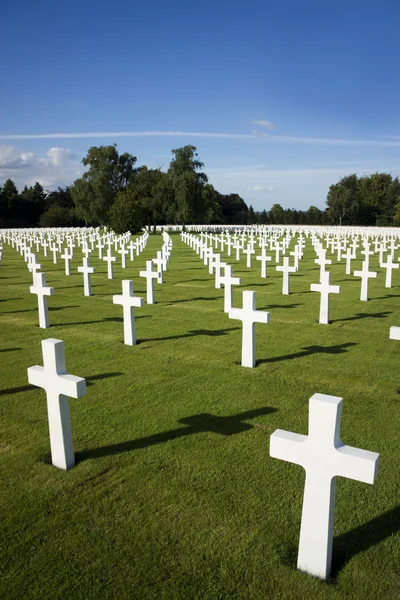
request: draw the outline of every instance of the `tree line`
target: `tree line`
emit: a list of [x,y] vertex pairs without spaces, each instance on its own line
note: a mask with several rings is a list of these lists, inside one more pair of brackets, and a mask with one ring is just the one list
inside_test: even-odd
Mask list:
[[120,154],[115,145],[91,147],[82,161],[86,169],[85,173],[70,186],[48,192],[37,182],[19,192],[14,182],[9,178],[0,189],[0,227],[30,227],[35,226],[54,227],[88,225],[110,227],[119,233],[129,230],[135,232],[146,226],[169,224],[244,224],[367,225],[400,225],[400,181],[389,174],[379,173],[358,178],[356,174],[343,177],[329,188],[325,211],[311,205],[308,210],[286,209],[276,203],[267,211],[256,212],[237,194],[221,194],[209,182],[194,146],[188,145],[171,151],[173,156],[167,171],[136,166],[137,158],[129,153]]

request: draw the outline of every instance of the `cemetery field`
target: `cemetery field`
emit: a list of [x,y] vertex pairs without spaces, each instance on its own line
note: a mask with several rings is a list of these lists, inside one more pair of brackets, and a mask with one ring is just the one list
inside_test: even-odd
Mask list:
[[[123,345],[122,307],[112,303],[112,294],[121,294],[122,279],[133,279],[135,295],[146,297],[146,281],[137,274],[162,246],[162,236],[152,234],[143,253],[123,270],[118,254],[113,280],[107,280],[107,264],[92,253],[92,297],[83,297],[83,277],[76,270],[82,263],[80,250],[71,263],[71,277],[64,274],[64,260],[40,257],[47,284],[56,288],[49,300],[50,329],[38,328],[37,296],[29,293],[32,277],[19,253],[5,243],[0,274],[0,597],[6,599],[110,598],[227,600],[232,599],[396,599],[400,597],[400,343],[389,339],[389,327],[400,324],[400,269],[393,272],[393,288],[385,289],[385,274],[374,255],[370,266],[379,276],[369,282],[369,302],[359,301],[361,280],[345,273],[345,261],[328,266],[332,284],[341,286],[341,294],[331,296],[330,325],[318,324],[320,294],[310,291],[310,284],[319,282],[319,267],[314,263],[315,253],[309,240],[298,272],[290,276],[291,295],[282,295],[282,274],[275,271],[275,260],[268,264],[268,279],[261,279],[259,260],[247,269],[244,255],[239,262],[223,253],[242,285],[234,287],[234,307],[241,307],[241,290],[256,290],[257,309],[270,311],[270,324],[257,324],[256,369],[241,368],[241,321],[229,319],[223,311],[223,290],[215,289],[215,278],[193,250],[174,234],[171,259],[162,285],[155,283],[155,304],[135,309],[137,346]],[[343,397],[341,437],[345,444],[380,453],[379,477],[373,486],[340,477],[337,481],[332,578],[325,582],[295,570],[305,477],[302,467],[269,457],[269,437],[277,428],[307,435],[309,398],[316,392]],[[66,473],[51,466],[45,391],[27,384],[27,367],[42,364],[41,340],[49,338],[64,340],[67,372],[87,379],[87,395],[69,402],[77,466]],[[352,262],[352,271],[361,269],[361,256]]]

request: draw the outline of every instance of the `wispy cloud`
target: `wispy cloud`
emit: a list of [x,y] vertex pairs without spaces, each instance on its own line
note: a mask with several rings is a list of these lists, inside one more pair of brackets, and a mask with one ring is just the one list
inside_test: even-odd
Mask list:
[[261,185],[258,185],[254,186],[250,186],[248,189],[251,191],[267,191],[271,192],[274,191],[274,188],[270,186]]
[[252,123],[253,124],[268,128],[269,129],[275,129],[275,124],[269,121],[263,120],[253,120]]
[[73,139],[108,138],[149,137],[174,137],[197,138],[233,139],[275,143],[332,146],[356,146],[379,147],[400,147],[400,140],[391,141],[385,139],[373,140],[351,139],[323,138],[279,135],[254,132],[250,134],[240,133],[198,132],[168,131],[118,131],[114,132],[91,132],[57,133],[17,134],[0,134],[0,139],[5,140],[53,139]]

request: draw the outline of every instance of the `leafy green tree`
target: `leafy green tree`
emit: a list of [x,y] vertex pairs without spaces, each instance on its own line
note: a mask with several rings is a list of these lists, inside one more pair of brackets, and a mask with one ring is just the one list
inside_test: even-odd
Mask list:
[[331,224],[335,225],[350,224],[355,224],[359,217],[360,212],[360,197],[359,181],[356,174],[352,174],[341,178],[338,183],[330,186],[326,201],[328,217]]
[[217,192],[212,184],[206,183],[202,190],[202,203],[204,210],[204,224],[219,224],[222,220],[220,200],[220,194]]
[[14,216],[19,200],[19,196],[17,188],[13,180],[9,178],[4,182],[1,195],[1,213],[3,217],[10,217]]
[[268,214],[268,219],[270,224],[284,224],[285,220],[285,212],[284,210],[280,204],[274,204],[271,208]]
[[254,209],[252,205],[250,205],[248,209],[248,223],[251,224],[255,224],[256,222],[256,215]]
[[67,187],[58,187],[56,190],[49,192],[46,198],[46,203],[48,207],[53,206],[68,208],[74,208],[74,203],[71,194],[70,187],[66,186]]
[[362,199],[362,218],[358,220],[360,224],[385,226],[384,225],[392,225],[396,206],[400,197],[400,186],[397,176],[394,180],[392,175],[387,173],[376,173],[363,177],[359,179],[360,191],[360,195]]
[[220,200],[222,219],[223,223],[230,224],[246,224],[248,216],[248,209],[247,205],[241,197],[237,194],[231,194],[227,195],[221,195]]
[[208,180],[207,176],[200,170],[205,165],[197,159],[198,155],[194,146],[187,145],[182,148],[172,150],[174,157],[170,163],[168,171],[171,180],[174,193],[175,205],[175,222],[180,222],[184,224],[191,223],[199,223],[203,221],[205,209],[203,203],[202,189]]
[[129,231],[132,233],[136,233],[142,228],[146,221],[146,215],[144,214],[143,207],[138,191],[133,188],[129,188],[118,192],[116,199],[110,211],[110,224],[113,230],[119,234]]
[[72,209],[64,207],[56,206],[52,206],[40,216],[40,226],[45,227],[70,227],[74,225],[74,220],[73,216]]
[[119,155],[115,144],[111,146],[94,146],[89,149],[86,156],[82,160],[82,164],[88,169],[81,178],[75,181],[71,189],[72,198],[76,207],[77,215],[89,223],[103,225],[109,225],[110,211],[119,192],[125,190],[137,173],[134,168],[137,158],[127,153]]
[[46,208],[46,199],[47,195],[42,186],[38,181],[32,186],[28,188],[26,185],[20,196],[23,209],[25,215],[29,224],[36,226],[39,222],[40,217]]

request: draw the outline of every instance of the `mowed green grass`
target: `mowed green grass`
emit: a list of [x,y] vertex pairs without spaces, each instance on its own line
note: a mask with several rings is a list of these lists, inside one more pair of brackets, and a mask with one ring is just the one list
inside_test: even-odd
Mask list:
[[[257,291],[257,308],[271,311],[271,323],[257,325],[257,369],[241,368],[241,324],[223,314],[223,290],[215,290],[214,280],[195,252],[174,235],[171,261],[162,286],[155,284],[156,305],[136,309],[137,347],[123,345],[122,307],[112,304],[112,294],[121,293],[121,279],[134,279],[135,294],[145,296],[145,281],[137,274],[162,246],[161,235],[152,235],[145,251],[124,270],[117,264],[114,281],[107,280],[107,264],[94,256],[93,297],[83,297],[83,276],[75,271],[81,260],[77,250],[70,277],[64,276],[64,260],[53,266],[52,257],[39,259],[56,294],[49,298],[51,328],[38,328],[37,297],[28,293],[32,278],[20,254],[5,244],[0,279],[0,433],[0,508],[1,528],[0,597],[6,599],[106,598],[155,599],[333,599],[400,598],[400,343],[389,340],[390,325],[400,325],[400,271],[394,271],[392,289],[384,289],[384,275],[374,256],[370,265],[380,272],[376,280],[370,280],[370,301],[359,301],[360,279],[345,275],[345,262],[333,264],[331,282],[341,286],[341,294],[331,296],[331,325],[318,325],[319,295],[308,290],[320,277],[310,241],[298,273],[291,276],[291,295],[281,296],[282,276],[270,262],[268,280],[261,280],[258,260],[249,271],[242,260],[228,259],[243,284],[233,292],[235,306],[241,306],[241,289]],[[307,434],[309,398],[317,392],[344,397],[341,437],[346,444],[381,453],[380,471],[375,486],[338,478],[332,580],[321,581],[295,570],[305,476],[303,468],[269,457],[269,437],[276,428]],[[68,373],[87,378],[87,395],[69,401],[77,466],[67,473],[51,467],[45,391],[27,385],[27,367],[42,363],[41,340],[51,337],[64,340]],[[362,264],[353,260],[353,270]]]

